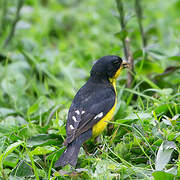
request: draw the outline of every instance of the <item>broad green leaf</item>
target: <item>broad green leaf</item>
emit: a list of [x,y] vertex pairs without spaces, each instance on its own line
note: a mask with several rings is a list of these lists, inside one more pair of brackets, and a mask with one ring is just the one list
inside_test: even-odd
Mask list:
[[37,147],[32,151],[31,152],[32,155],[45,155],[50,153],[56,150],[56,148],[49,146],[45,146],[41,147],[39,146]]
[[128,33],[127,31],[123,30],[117,33],[115,33],[115,36],[121,40],[125,39],[127,37]]
[[169,60],[178,61],[180,62],[180,56],[172,56],[168,58]]
[[30,163],[27,163],[27,162],[23,160],[24,161],[22,161],[19,163],[18,164],[14,170],[12,171],[11,176],[20,177],[29,177],[33,175],[33,171],[31,166],[27,165]]
[[6,158],[5,160],[4,158],[3,164],[6,166],[14,168],[17,164],[19,160],[18,155],[14,153],[9,154]]
[[27,146],[31,147],[36,146],[42,146],[53,145],[57,145],[62,143],[62,141],[58,135],[52,134],[48,135],[50,134],[40,134],[36,136],[34,136],[30,139],[27,142]]
[[157,108],[156,106],[154,110],[156,114],[162,114],[168,111],[168,104],[161,104],[160,106],[159,104]]
[[174,175],[173,174],[167,173],[163,171],[156,171],[152,173],[152,174],[154,178],[154,180],[174,180]]
[[97,179],[98,178],[102,179],[106,179],[106,178],[110,180],[113,179],[113,173],[112,173],[117,167],[118,166],[114,163],[110,161],[103,160],[99,160],[96,166],[96,169],[93,175],[93,177]]
[[114,151],[115,153],[122,157],[125,157],[128,153],[128,151],[127,144],[120,142],[122,143],[119,143],[115,146]]
[[4,153],[3,152],[4,156],[3,154],[3,159],[4,159],[13,151],[19,146],[23,144],[25,142],[21,141],[17,141],[19,142],[16,142],[12,144],[9,146],[8,147]]
[[133,59],[136,59],[143,56],[143,51],[140,49],[136,50],[133,54]]
[[25,89],[24,87],[25,87],[26,80],[25,76],[21,73],[14,73],[16,74],[11,74],[8,76],[7,76],[3,79],[1,84],[2,88],[3,91],[11,96],[13,99],[20,95],[24,93]]
[[[163,73],[163,69],[161,65],[156,62],[153,62],[149,60],[144,60],[142,70],[141,68],[140,74],[143,75],[148,75],[154,73]],[[136,62],[135,68],[138,72],[139,71],[141,67],[141,62],[140,60],[137,64]]]

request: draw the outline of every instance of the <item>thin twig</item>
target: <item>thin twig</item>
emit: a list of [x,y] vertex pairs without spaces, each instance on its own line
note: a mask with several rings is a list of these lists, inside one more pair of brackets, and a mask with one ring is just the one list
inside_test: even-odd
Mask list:
[[133,81],[133,74],[132,74],[134,71],[134,61],[133,56],[130,50],[130,40],[127,36],[125,40],[125,41],[127,49],[128,57],[128,61],[130,65],[129,66],[129,70],[127,76],[128,74],[127,83],[127,87],[130,88]]
[[[119,14],[120,15],[119,20],[121,28],[122,31],[125,32],[126,32],[126,27],[124,15],[124,10],[122,0],[116,0],[116,2]],[[124,52],[126,59],[128,59],[128,54],[126,45],[125,40],[125,38],[122,38],[122,40]]]
[[147,42],[143,27],[142,23],[143,15],[142,11],[141,4],[140,0],[135,0],[135,10],[137,18],[140,31],[142,40],[143,49],[145,49],[145,48],[147,44]]
[[1,25],[0,34],[2,34],[5,29],[6,22],[5,24],[6,20],[7,10],[8,0],[4,0],[2,4],[2,12],[1,21]]
[[19,0],[17,6],[16,15],[14,21],[13,21],[11,29],[9,34],[7,38],[4,43],[3,48],[5,48],[11,40],[14,35],[15,31],[16,25],[20,18],[20,11],[23,5],[24,1],[25,0]]
[[[130,40],[127,36],[123,38],[122,39],[123,47],[125,56],[130,65],[130,71],[128,73],[127,83],[127,87],[131,87],[131,85],[133,81],[133,70],[134,64],[133,57],[132,53],[130,49]],[[121,29],[123,32],[127,32],[125,20],[124,9],[122,0],[116,0],[116,2],[119,14],[120,15],[119,20],[121,28]]]

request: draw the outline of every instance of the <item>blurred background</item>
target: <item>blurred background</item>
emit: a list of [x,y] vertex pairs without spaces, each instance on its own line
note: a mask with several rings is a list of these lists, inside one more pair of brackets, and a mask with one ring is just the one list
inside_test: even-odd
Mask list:
[[[51,167],[63,150],[61,145],[65,136],[65,125],[68,109],[76,92],[86,81],[94,61],[105,55],[118,55],[131,62],[131,70],[122,72],[117,84],[118,96],[119,101],[114,120],[119,123],[109,127],[102,140],[108,145],[100,150],[96,147],[98,157],[87,158],[83,148],[81,154],[79,167],[87,169],[82,178],[113,177],[121,177],[125,179],[158,177],[159,173],[152,175],[154,169],[164,171],[164,178],[168,174],[166,170],[173,167],[170,177],[180,177],[180,164],[178,159],[180,139],[179,105],[180,99],[180,0],[167,1],[159,0],[132,0],[128,1],[118,0],[106,0],[102,1],[94,0],[89,1],[75,0],[41,0],[37,1],[31,0],[0,0],[0,165],[1,176],[5,179],[9,177],[45,179],[58,178],[59,174]],[[172,151],[166,156],[167,162],[163,162],[156,155],[162,144],[166,142]],[[94,145],[88,142],[89,151],[93,153]],[[133,133],[138,131],[142,134],[134,137]],[[113,158],[117,163],[109,161]],[[172,164],[165,169],[168,163]],[[172,155],[175,160],[171,161]],[[98,161],[101,157],[102,163]],[[111,167],[106,166],[111,163]]]

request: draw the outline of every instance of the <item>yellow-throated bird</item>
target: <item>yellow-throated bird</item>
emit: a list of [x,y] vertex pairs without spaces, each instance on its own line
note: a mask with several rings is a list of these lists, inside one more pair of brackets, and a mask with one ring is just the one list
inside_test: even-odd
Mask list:
[[56,163],[55,162],[55,167],[62,166],[69,164],[73,166],[76,166],[79,151],[82,144],[83,143],[90,138],[98,136],[105,128],[107,126],[107,122],[111,120],[115,109],[117,99],[116,90],[116,86],[115,82],[120,73],[120,71],[128,66],[128,63],[122,61],[120,57],[113,55],[109,56],[105,56],[96,61],[92,68],[90,73],[90,77],[84,86],[79,90],[75,96],[68,113],[68,117],[66,127],[66,131],[67,137],[64,143],[67,147],[67,148]]

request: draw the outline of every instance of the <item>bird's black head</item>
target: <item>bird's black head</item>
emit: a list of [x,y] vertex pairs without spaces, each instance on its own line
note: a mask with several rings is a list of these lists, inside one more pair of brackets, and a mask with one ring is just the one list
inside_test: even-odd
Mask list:
[[122,66],[122,59],[118,56],[112,55],[108,55],[110,56],[105,56],[96,61],[91,70],[91,77],[96,77],[109,79],[110,78],[115,78],[113,77],[117,78],[117,74],[119,75],[120,70]]

